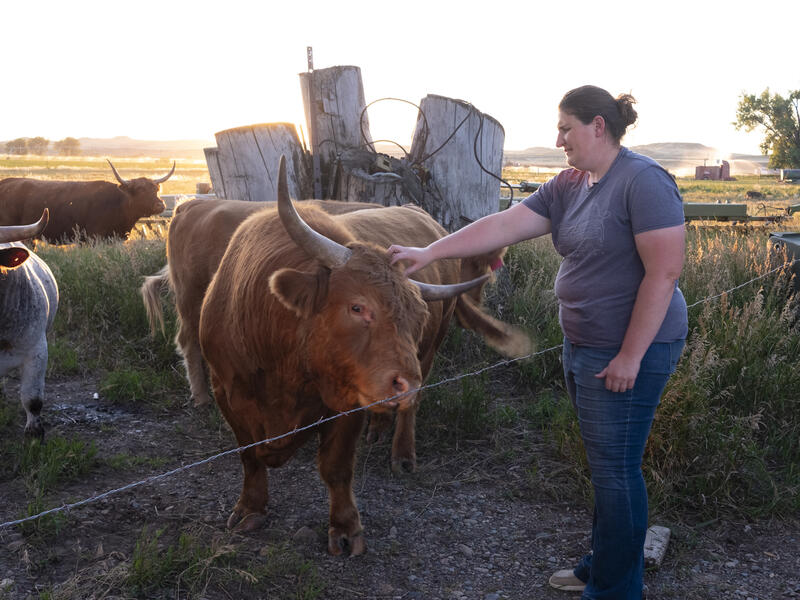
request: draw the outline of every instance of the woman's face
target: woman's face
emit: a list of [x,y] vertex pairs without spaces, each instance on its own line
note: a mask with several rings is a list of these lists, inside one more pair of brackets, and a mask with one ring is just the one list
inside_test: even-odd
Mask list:
[[584,124],[576,116],[559,110],[558,131],[556,146],[564,149],[568,165],[577,169],[587,171],[592,169],[595,159],[595,153],[598,143],[602,140],[603,126],[602,117],[596,117],[588,124]]

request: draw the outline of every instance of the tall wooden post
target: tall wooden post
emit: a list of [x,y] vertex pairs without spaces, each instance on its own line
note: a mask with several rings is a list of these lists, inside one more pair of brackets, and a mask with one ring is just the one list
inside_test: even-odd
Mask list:
[[504,136],[504,130],[497,120],[479,111],[469,103],[435,95],[427,95],[420,104],[426,119],[418,118],[409,158],[410,162],[423,165],[429,177],[426,193],[421,206],[449,231],[454,231],[486,215],[497,212],[500,187],[497,177],[501,177]]
[[216,133],[217,149],[206,149],[206,158],[213,186],[218,197],[251,201],[274,201],[277,197],[277,170],[280,156],[285,155],[287,163],[287,172],[290,195],[296,199],[312,198],[311,175],[308,157],[300,143],[294,124],[284,123],[270,123],[233,128]]
[[337,195],[335,191],[338,171],[338,160],[343,152],[361,147],[372,142],[367,115],[364,111],[366,105],[364,95],[360,68],[353,66],[335,66],[299,74],[306,119],[310,136],[311,152],[315,159],[319,158],[321,196],[328,199]]

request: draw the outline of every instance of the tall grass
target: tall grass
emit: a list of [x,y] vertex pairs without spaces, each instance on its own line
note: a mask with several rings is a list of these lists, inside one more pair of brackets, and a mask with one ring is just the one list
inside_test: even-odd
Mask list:
[[[79,374],[98,378],[105,397],[112,400],[166,399],[184,385],[171,335],[149,337],[147,320],[139,290],[143,277],[157,272],[166,262],[164,239],[139,239],[123,243],[102,241],[92,243],[61,246],[38,244],[37,253],[48,263],[58,282],[60,299],[54,327],[50,334],[50,354],[49,375],[54,376]],[[174,333],[175,319],[170,300],[165,300],[168,331]]]
[[[738,516],[791,515],[800,510],[800,346],[800,308],[786,273],[773,273],[717,299],[708,299],[769,272],[776,263],[776,257],[768,255],[766,232],[748,232],[730,228],[688,228],[688,252],[680,286],[689,304],[700,303],[689,309],[690,336],[683,357],[664,394],[647,447],[644,466],[653,510],[684,518],[706,520],[734,514]],[[515,247],[508,267],[514,282],[508,300],[517,317],[552,344],[558,336],[556,307],[549,295],[558,263],[553,249],[541,243],[526,242]],[[583,464],[583,449],[571,409],[563,391],[557,351],[536,359],[542,364],[529,380],[537,406],[527,414],[549,435],[565,458],[577,465]],[[548,312],[537,312],[545,305]]]

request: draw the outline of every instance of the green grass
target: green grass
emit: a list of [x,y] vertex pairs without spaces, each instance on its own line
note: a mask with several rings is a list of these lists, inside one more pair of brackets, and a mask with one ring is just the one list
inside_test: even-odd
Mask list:
[[[304,559],[287,545],[264,546],[257,556],[252,556],[235,544],[230,535],[211,535],[197,528],[181,531],[170,541],[165,540],[165,530],[161,529],[151,532],[148,527],[143,527],[119,586],[120,590],[139,598],[163,598],[180,596],[179,591],[191,597],[204,596],[209,590],[218,590],[229,597],[245,590],[266,593],[267,597],[309,600],[320,598],[325,586],[312,563]],[[293,586],[275,586],[272,581],[293,581]]]
[[49,376],[99,375],[101,391],[111,401],[169,401],[175,391],[183,389],[184,381],[172,340],[176,326],[174,310],[169,297],[164,300],[167,334],[150,337],[146,315],[139,291],[144,276],[157,272],[166,262],[164,239],[142,239],[125,242],[100,242],[62,246],[37,243],[37,254],[47,262],[58,281],[60,300],[54,326],[49,336],[50,354],[48,372]]

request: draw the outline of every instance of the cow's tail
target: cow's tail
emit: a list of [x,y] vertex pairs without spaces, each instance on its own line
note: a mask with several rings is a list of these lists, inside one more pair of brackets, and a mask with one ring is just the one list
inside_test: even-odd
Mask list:
[[465,293],[458,297],[455,309],[455,314],[459,324],[466,329],[472,330],[480,334],[488,345],[506,357],[519,358],[531,354],[533,350],[533,344],[530,338],[522,329],[499,320],[485,313],[474,299]]
[[163,308],[161,300],[162,292],[168,290],[170,285],[169,270],[169,266],[165,265],[156,275],[146,276],[140,291],[148,318],[151,335],[155,335],[158,326],[162,333],[165,333],[165,326],[164,321]]

